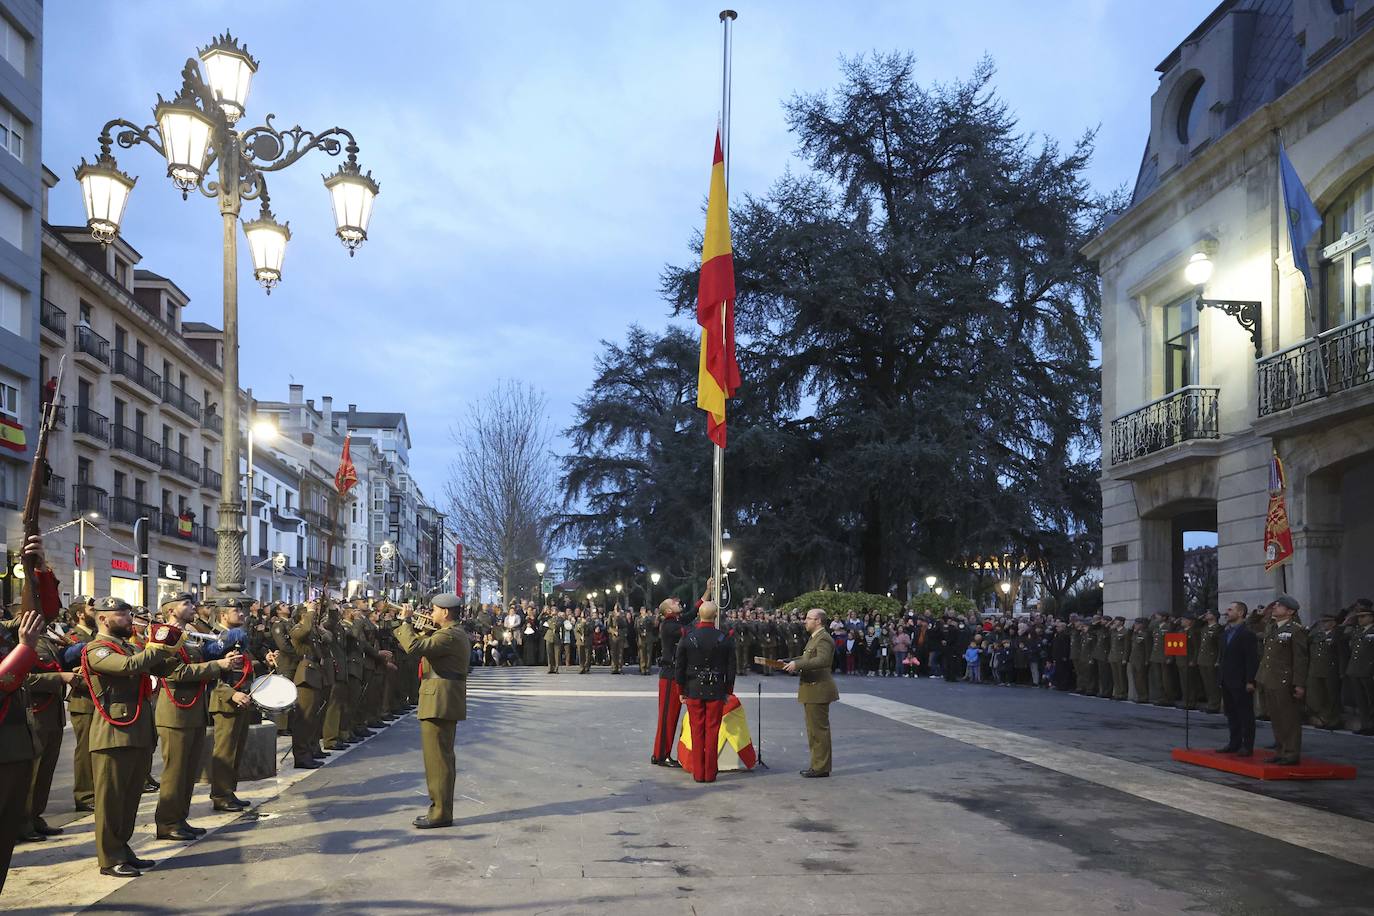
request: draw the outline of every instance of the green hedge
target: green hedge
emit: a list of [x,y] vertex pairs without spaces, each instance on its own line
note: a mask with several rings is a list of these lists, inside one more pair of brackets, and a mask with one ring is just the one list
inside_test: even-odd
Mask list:
[[885,616],[899,614],[902,609],[901,603],[894,599],[881,595],[858,592],[820,590],[803,594],[780,606],[780,610],[788,612],[816,608],[824,610],[831,619],[846,616],[852,611],[863,613],[873,611]]
[[961,595],[937,595],[932,592],[926,592],[913,597],[909,603],[910,607],[919,614],[929,614],[936,618],[940,617],[947,611],[951,611],[958,615],[963,616],[976,609],[975,603],[970,599]]

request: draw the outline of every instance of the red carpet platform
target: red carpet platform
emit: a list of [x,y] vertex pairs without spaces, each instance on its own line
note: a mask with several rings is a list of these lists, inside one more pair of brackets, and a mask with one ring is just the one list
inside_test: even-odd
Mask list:
[[1303,757],[1300,764],[1291,767],[1261,762],[1272,755],[1272,751],[1260,751],[1249,757],[1243,757],[1233,754],[1221,754],[1208,750],[1174,748],[1170,754],[1174,760],[1262,780],[1305,780],[1356,779],[1356,768],[1351,765],[1332,763],[1309,757]]

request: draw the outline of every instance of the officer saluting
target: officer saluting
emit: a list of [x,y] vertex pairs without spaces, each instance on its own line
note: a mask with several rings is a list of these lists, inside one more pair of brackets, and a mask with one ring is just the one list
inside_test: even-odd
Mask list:
[[462,601],[457,594],[445,593],[431,599],[430,619],[436,629],[430,636],[419,636],[412,626],[413,610],[406,606],[401,612],[402,623],[395,635],[405,651],[421,657],[418,719],[420,723],[423,756],[431,805],[427,814],[415,818],[413,826],[423,829],[451,826],[456,767],[454,744],[457,722],[466,719],[466,685],[471,653],[469,637],[457,623]]
[[1269,713],[1277,746],[1277,755],[1264,761],[1281,765],[1297,765],[1300,759],[1303,709],[1309,661],[1307,631],[1294,619],[1300,603],[1285,593],[1274,600],[1268,609],[1272,614],[1272,620],[1266,632],[1256,681],[1263,692],[1264,707]]

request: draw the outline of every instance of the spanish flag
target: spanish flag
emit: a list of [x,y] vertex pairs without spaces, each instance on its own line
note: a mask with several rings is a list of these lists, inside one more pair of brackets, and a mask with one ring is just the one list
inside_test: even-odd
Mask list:
[[16,452],[24,452],[26,448],[26,435],[22,425],[8,417],[0,416],[0,447],[6,448]]
[[[751,770],[757,765],[757,754],[752,742],[752,738],[744,708],[736,695],[731,694],[725,702],[718,739],[718,768],[724,771],[743,769]],[[683,765],[684,771],[690,773],[691,729],[684,720],[678,747],[678,759]]]
[[735,289],[723,152],[719,130],[716,136],[699,282],[697,322],[702,327],[697,406],[707,412],[707,432],[710,439],[721,448],[726,447],[726,399],[733,396],[740,383],[740,374],[735,354],[734,315]]
[[187,539],[192,538],[194,533],[194,523],[191,516],[184,514],[177,517],[178,536]]

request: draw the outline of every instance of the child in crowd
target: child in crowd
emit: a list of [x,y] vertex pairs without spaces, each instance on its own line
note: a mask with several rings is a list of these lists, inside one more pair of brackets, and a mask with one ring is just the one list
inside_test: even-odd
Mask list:
[[965,651],[964,658],[967,665],[966,679],[972,683],[981,683],[981,675],[982,637],[977,635]]

